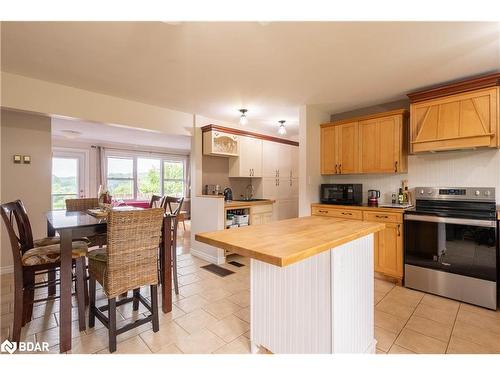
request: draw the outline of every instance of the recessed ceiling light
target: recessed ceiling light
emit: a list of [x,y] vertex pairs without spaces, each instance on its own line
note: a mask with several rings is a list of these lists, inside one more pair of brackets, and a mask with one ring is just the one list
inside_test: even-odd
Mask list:
[[247,125],[248,121],[248,119],[245,113],[249,111],[246,109],[239,109],[240,113],[241,111],[240,121],[239,119],[240,125],[244,126]]
[[78,131],[72,130],[61,130],[60,132],[65,138],[72,139],[78,138],[82,133]]

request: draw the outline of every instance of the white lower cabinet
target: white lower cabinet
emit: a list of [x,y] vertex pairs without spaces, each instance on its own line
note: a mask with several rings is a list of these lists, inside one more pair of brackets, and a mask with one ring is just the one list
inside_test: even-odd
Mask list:
[[262,178],[262,191],[260,195],[264,198],[276,200],[274,212],[274,220],[281,220],[298,217],[298,179],[292,178],[293,179],[275,178]]

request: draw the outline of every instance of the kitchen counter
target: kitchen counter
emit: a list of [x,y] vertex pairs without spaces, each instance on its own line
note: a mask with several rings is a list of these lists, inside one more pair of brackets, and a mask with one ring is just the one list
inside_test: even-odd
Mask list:
[[374,353],[376,342],[374,334],[374,233],[384,229],[386,224],[319,216],[310,216],[227,230],[194,234],[197,241],[223,248],[250,258],[250,307],[251,349],[254,354],[261,346],[277,354]]
[[252,201],[238,201],[234,200],[230,201],[225,201],[224,206],[227,209],[234,209],[246,207],[256,206],[263,205],[267,205],[275,203],[275,200],[265,199],[264,200]]
[[284,267],[330,249],[370,234],[383,230],[386,226],[382,223],[355,221],[336,218],[316,216],[305,217],[274,222],[266,225],[242,227],[226,231],[219,231],[195,234],[195,240],[228,250],[232,252],[280,267]]
[[399,207],[393,206],[395,207],[391,207],[369,206],[368,204],[354,205],[343,205],[329,204],[315,203],[311,206],[335,209],[363,210],[364,211],[368,210],[388,212],[404,213],[407,210],[414,208],[414,206],[406,208]]

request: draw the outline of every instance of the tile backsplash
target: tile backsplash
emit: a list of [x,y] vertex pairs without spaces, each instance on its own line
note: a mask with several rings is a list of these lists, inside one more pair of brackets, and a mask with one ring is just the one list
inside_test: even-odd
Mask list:
[[401,180],[408,179],[410,189],[420,186],[463,186],[496,187],[496,200],[500,204],[500,150],[494,149],[485,150],[469,150],[410,155],[408,161],[408,174],[386,175],[354,175],[332,176],[325,179],[328,183],[363,183],[363,201],[367,202],[367,190],[376,189],[381,191],[381,202],[387,203],[391,201],[391,194],[397,191],[401,185]]

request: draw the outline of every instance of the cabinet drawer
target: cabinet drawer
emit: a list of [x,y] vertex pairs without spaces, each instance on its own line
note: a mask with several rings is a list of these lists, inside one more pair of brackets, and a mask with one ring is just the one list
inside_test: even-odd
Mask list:
[[358,210],[341,209],[337,209],[320,207],[313,207],[312,212],[313,215],[326,216],[348,219],[358,220],[362,220],[363,216],[362,215],[362,211]]
[[257,214],[264,213],[268,213],[273,211],[273,204],[267,204],[265,205],[255,205],[250,207],[251,214]]
[[398,213],[378,211],[363,211],[363,220],[368,221],[378,222],[401,223],[402,221],[402,214]]

